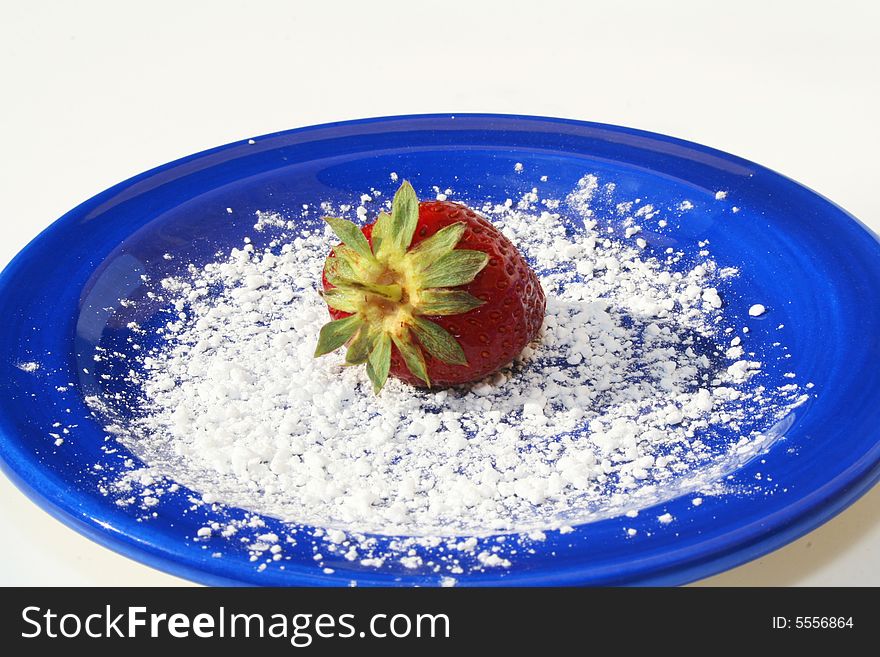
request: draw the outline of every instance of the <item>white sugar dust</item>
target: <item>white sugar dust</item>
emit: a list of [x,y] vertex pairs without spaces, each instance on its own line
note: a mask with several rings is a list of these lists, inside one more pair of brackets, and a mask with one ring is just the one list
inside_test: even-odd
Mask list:
[[[469,203],[493,221],[531,262],[547,294],[547,315],[540,338],[506,369],[469,387],[422,391],[393,380],[375,397],[361,368],[344,367],[342,354],[313,359],[318,330],[327,320],[327,308],[316,290],[324,260],[334,241],[328,231],[299,232],[291,218],[268,212],[259,216],[254,230],[272,234],[272,247],[262,251],[249,242],[183,277],[162,281],[160,298],[174,314],[163,330],[163,345],[145,354],[129,376],[142,393],[136,401],[137,421],[113,431],[147,466],[115,484],[125,491],[137,479],[172,481],[199,493],[202,502],[234,507],[310,528],[347,559],[378,568],[391,558],[408,568],[420,568],[423,558],[407,550],[414,540],[474,550],[478,537],[516,533],[533,540],[556,530],[650,506],[691,491],[712,494],[719,481],[774,440],[773,427],[806,397],[790,380],[777,387],[762,379],[762,357],[749,352],[748,335],[732,339],[721,328],[731,308],[725,292],[738,271],[717,265],[702,242],[691,254],[669,248],[650,250],[651,233],[694,205],[687,200],[665,214],[643,201],[616,203],[617,232],[594,212],[595,201],[613,196],[613,186],[586,175],[565,199],[543,199],[536,189],[497,205],[456,198],[452,189],[434,191]],[[387,201],[369,193],[360,197],[361,207],[322,208],[366,221]],[[516,551],[476,549],[473,568],[507,568]],[[193,538],[201,541],[236,532],[216,523]],[[407,537],[378,553],[373,535]],[[270,559],[282,550],[278,536],[259,542]],[[458,559],[439,573],[462,572]],[[658,523],[674,523],[666,513]]]

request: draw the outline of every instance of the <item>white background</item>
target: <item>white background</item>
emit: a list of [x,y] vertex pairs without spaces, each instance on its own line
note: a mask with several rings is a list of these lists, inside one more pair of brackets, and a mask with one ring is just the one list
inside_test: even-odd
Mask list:
[[[59,215],[115,182],[180,156],[242,138],[320,122],[389,114],[474,111],[548,115],[620,124],[670,134],[723,149],[769,166],[825,194],[880,232],[877,159],[880,109],[880,2],[587,2],[539,0],[410,2],[219,2],[24,2],[0,0],[0,266]],[[96,546],[50,518],[0,476],[0,584],[154,585],[184,583]],[[713,584],[822,585],[880,585],[880,486],[832,522],[776,553],[706,581]]]

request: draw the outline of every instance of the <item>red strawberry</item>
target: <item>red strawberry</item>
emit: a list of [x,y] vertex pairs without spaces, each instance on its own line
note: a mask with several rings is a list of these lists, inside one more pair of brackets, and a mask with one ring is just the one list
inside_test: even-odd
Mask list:
[[351,222],[336,218],[325,218],[342,242],[326,260],[323,279],[324,295],[334,320],[322,328],[315,356],[323,355],[348,343],[347,363],[364,365],[377,393],[389,374],[415,385],[453,385],[480,379],[512,361],[539,332],[545,309],[545,296],[536,276],[516,248],[491,223],[463,205],[445,201],[419,202],[413,189],[406,180],[394,197],[391,214],[381,213],[375,223],[359,228]]

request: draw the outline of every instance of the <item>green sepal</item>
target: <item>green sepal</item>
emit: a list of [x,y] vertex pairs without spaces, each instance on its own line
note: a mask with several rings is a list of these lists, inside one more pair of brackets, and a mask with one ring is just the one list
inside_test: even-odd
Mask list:
[[475,277],[487,264],[489,257],[486,252],[474,250],[458,249],[446,254],[425,270],[420,280],[421,288],[453,287],[470,283]]
[[419,317],[415,317],[410,327],[423,347],[433,356],[444,363],[456,365],[468,365],[467,359],[460,345],[451,334],[438,324]]
[[419,299],[416,310],[419,315],[436,316],[444,316],[462,314],[482,305],[484,301],[462,290],[438,289],[423,290],[419,294]]
[[[376,375],[370,362],[368,358],[365,364],[366,373],[371,382],[373,382],[376,376]],[[375,390],[375,383],[374,385],[374,393],[378,395],[378,391]]]
[[430,381],[428,376],[424,357],[419,347],[413,344],[409,331],[405,329],[403,335],[392,335],[392,340],[403,358],[407,367],[412,374],[425,382],[430,388]]
[[[361,294],[369,293],[377,295],[394,302],[400,301],[402,297],[402,288],[396,284],[387,285],[365,282],[365,276],[357,269],[367,262],[360,258],[351,250],[344,246],[335,248],[336,255],[326,259],[324,272],[328,281],[336,287]],[[346,312],[354,312],[359,309],[337,308]],[[356,259],[353,263],[352,258]]]
[[461,239],[465,229],[465,224],[461,221],[443,228],[433,235],[420,243],[407,253],[406,257],[416,271],[423,271],[435,263],[438,259],[452,251]]
[[335,287],[325,291],[321,295],[328,306],[336,310],[349,313],[356,313],[360,308],[360,303],[364,296],[363,292],[352,288],[342,287]]
[[371,330],[369,326],[362,326],[358,333],[347,349],[345,361],[347,365],[359,365],[366,362],[378,336],[376,332]]
[[387,333],[383,332],[377,339],[367,361],[367,373],[373,385],[374,393],[379,394],[386,381],[389,373],[391,361],[391,338]]
[[358,255],[371,261],[375,260],[368,241],[359,227],[351,221],[345,219],[334,217],[323,217],[323,219],[331,228],[338,238]]
[[325,264],[324,273],[328,281],[334,285],[340,285],[346,282],[357,278],[357,273],[354,268],[348,260],[334,255],[327,258]]
[[387,285],[364,283],[353,280],[340,280],[336,285],[339,287],[358,292],[361,294],[373,294],[394,302],[400,301],[402,297],[402,290],[400,286],[396,284]]
[[382,266],[371,254],[368,258],[364,257],[354,249],[344,244],[341,244],[334,248],[335,257],[341,263],[347,264],[347,271],[352,272],[347,278],[357,280],[365,280],[370,278],[381,270]]
[[390,234],[392,229],[392,220],[391,215],[386,212],[380,212],[373,227],[371,235],[371,240],[373,252],[377,259],[383,260],[387,255],[391,244]]
[[[406,252],[410,245],[418,222],[419,208],[418,198],[412,186],[408,181],[404,180],[400,187],[395,194],[392,203],[390,239],[390,250],[402,255]],[[382,235],[382,239],[387,239],[389,235]]]
[[321,328],[318,342],[314,356],[318,357],[337,349],[345,344],[363,324],[362,318],[356,314],[349,317],[329,322]]

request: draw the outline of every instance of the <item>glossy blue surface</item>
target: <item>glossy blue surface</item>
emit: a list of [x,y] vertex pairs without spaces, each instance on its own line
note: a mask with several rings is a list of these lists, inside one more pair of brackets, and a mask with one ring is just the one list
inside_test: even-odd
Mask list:
[[[796,371],[799,383],[813,382],[814,398],[797,410],[784,436],[765,455],[737,470],[730,482],[743,493],[709,498],[695,507],[690,494],[642,512],[638,518],[614,518],[580,526],[568,535],[550,534],[535,554],[519,557],[510,570],[462,575],[460,584],[679,584],[732,567],[780,546],[827,520],[865,492],[880,476],[880,249],[877,238],[843,210],[811,191],[763,167],[722,152],[672,138],[619,127],[536,117],[476,115],[438,115],[375,119],[311,127],[235,143],[170,163],[113,187],[70,211],[30,244],[0,275],[0,455],[6,473],[38,504],[64,522],[110,548],[166,571],[211,584],[258,584],[435,584],[436,574],[391,567],[378,571],[340,560],[331,576],[316,568],[305,550],[280,568],[258,572],[245,551],[226,550],[220,560],[190,537],[211,518],[210,510],[189,511],[185,493],[164,497],[155,518],[144,521],[135,509],[118,507],[98,491],[103,478],[119,471],[124,450],[111,442],[83,402],[84,395],[109,391],[88,361],[96,343],[125,346],[125,325],[133,315],[147,326],[155,309],[144,303],[127,312],[118,300],[143,298],[142,274],[157,278],[175,273],[178,262],[204,262],[250,235],[254,210],[296,208],[323,200],[346,203],[370,187],[392,192],[391,170],[410,179],[423,197],[433,185],[453,187],[464,198],[502,201],[539,183],[546,198],[565,194],[585,172],[616,183],[622,198],[644,197],[661,206],[688,197],[696,208],[648,238],[650,249],[693,248],[698,240],[709,240],[718,264],[742,268],[729,299],[732,327],[751,326],[750,345],[770,355],[772,341],[783,341],[791,358],[768,360],[765,371],[781,385],[783,372]],[[62,447],[49,434],[57,421],[78,425]],[[745,309],[756,300],[770,309],[763,318],[749,319]],[[656,516],[667,511],[676,519],[669,525],[658,526]],[[41,364],[35,372],[20,368],[27,361]],[[725,201],[715,201],[715,190],[728,190]],[[516,161],[525,164],[523,173],[513,173]],[[628,526],[639,530],[633,539],[626,536]]]

